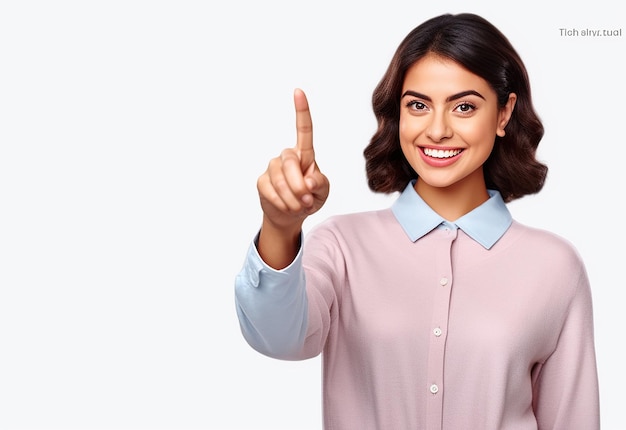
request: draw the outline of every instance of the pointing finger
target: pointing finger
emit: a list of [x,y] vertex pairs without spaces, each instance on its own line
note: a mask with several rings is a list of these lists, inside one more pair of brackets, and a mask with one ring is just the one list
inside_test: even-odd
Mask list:
[[305,93],[300,89],[296,89],[294,92],[294,101],[296,114],[297,143],[296,147],[299,151],[301,155],[301,160],[303,169],[306,169],[314,160],[313,138],[312,123],[308,102]]

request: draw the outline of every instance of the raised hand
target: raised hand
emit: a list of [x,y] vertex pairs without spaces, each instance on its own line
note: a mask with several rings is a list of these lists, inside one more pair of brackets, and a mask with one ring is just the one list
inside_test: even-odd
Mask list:
[[283,150],[279,156],[271,160],[266,171],[258,178],[257,187],[264,216],[258,248],[264,260],[273,267],[289,264],[297,251],[299,234],[303,223],[307,216],[319,210],[325,202],[329,193],[329,180],[320,171],[315,160],[313,141],[312,121],[306,96],[302,90],[296,89],[294,93],[294,100],[296,115],[297,142],[295,147]]

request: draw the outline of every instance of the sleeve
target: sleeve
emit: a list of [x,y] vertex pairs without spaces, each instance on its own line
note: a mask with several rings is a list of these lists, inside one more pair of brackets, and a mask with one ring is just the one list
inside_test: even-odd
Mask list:
[[244,264],[235,281],[235,305],[242,333],[249,345],[262,354],[275,358],[286,359],[294,359],[302,349],[306,335],[308,309],[304,274],[302,266],[302,248],[291,264],[282,270],[276,270],[265,264],[258,253],[253,242],[249,248]]
[[533,376],[534,381],[533,406],[540,430],[600,430],[599,392],[595,351],[593,317],[591,292],[586,272],[581,262],[577,285],[569,307],[554,351]]

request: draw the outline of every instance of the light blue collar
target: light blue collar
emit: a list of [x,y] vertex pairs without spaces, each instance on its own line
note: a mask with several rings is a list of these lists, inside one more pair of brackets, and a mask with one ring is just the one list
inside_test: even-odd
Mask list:
[[490,198],[478,207],[453,222],[447,221],[428,206],[415,190],[413,179],[392,206],[392,212],[410,239],[416,241],[434,229],[442,225],[463,230],[467,235],[487,249],[491,248],[504,234],[512,223],[512,217],[499,192],[494,190],[488,190]]

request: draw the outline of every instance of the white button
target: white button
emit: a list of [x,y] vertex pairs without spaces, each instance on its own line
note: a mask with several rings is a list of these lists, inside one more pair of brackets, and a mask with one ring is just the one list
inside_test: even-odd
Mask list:
[[441,287],[442,286],[446,286],[448,283],[448,279],[446,277],[442,277],[440,280]]
[[432,384],[430,387],[430,391],[432,394],[436,394],[439,390],[438,386],[436,384]]
[[442,332],[443,331],[439,328],[435,328],[433,331],[434,335],[438,337],[441,336]]

